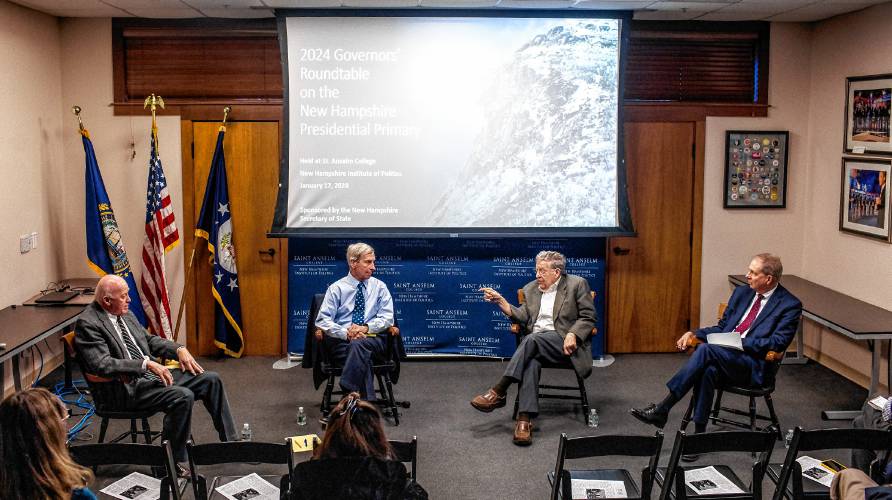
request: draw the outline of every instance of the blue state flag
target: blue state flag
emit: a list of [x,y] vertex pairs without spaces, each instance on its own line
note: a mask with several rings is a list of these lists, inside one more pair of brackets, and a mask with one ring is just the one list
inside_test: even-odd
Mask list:
[[228,355],[240,358],[244,349],[239,287],[234,246],[233,231],[223,146],[225,128],[221,127],[218,137],[199,217],[197,221],[195,234],[207,240],[208,248],[213,260],[212,292],[215,299],[215,344]]
[[131,302],[129,308],[143,326],[147,325],[146,318],[134,279],[116,219],[100,173],[94,150],[87,131],[83,129],[82,138],[86,159],[85,176],[86,198],[86,237],[88,264],[98,275],[115,274],[123,278],[128,283]]

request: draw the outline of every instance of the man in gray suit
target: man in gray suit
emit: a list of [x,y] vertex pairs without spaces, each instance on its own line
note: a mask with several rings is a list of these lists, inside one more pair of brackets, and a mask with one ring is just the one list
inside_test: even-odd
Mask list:
[[[185,443],[190,433],[193,402],[197,399],[202,401],[210,414],[221,441],[237,441],[237,435],[222,382],[215,372],[205,371],[184,346],[148,333],[129,311],[129,288],[125,280],[113,274],[101,277],[96,288],[95,299],[79,316],[75,328],[75,346],[87,369],[95,375],[123,380],[123,386],[115,384],[118,390],[115,394],[103,394],[103,400],[114,399],[113,403],[118,409],[160,411],[165,413],[162,436],[170,441],[177,462],[187,461]],[[178,360],[181,368],[172,371],[154,360],[159,357]]]
[[480,288],[486,301],[495,303],[514,322],[523,325],[527,332],[497,384],[471,401],[471,405],[478,410],[487,413],[506,405],[506,392],[511,383],[520,383],[519,410],[513,438],[515,444],[522,446],[532,444],[532,420],[538,413],[538,385],[542,362],[560,363],[569,359],[578,375],[585,379],[592,372],[592,359],[590,339],[595,322],[595,310],[588,281],[580,277],[566,274],[566,258],[556,251],[542,251],[535,257],[536,279],[523,287],[525,302],[519,307],[513,306],[498,292],[490,288]]

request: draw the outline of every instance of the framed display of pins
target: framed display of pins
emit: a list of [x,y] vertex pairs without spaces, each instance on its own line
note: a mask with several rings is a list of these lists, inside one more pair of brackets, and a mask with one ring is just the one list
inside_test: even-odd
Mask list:
[[789,152],[789,131],[726,131],[724,187],[724,208],[786,208],[787,171]]

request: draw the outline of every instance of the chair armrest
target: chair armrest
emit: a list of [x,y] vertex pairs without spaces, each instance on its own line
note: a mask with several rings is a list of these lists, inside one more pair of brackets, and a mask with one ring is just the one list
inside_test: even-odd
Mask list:
[[[780,362],[783,358],[785,354],[784,352],[769,351],[766,355],[764,359],[769,362]],[[689,346],[690,347],[695,347],[701,344],[706,343],[694,336]]]

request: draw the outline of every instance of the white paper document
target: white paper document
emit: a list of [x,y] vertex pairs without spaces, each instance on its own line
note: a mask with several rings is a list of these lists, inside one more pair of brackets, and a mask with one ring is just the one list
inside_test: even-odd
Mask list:
[[707,343],[713,345],[718,345],[743,351],[742,340],[740,333],[736,332],[724,332],[720,333],[707,334]]
[[685,483],[699,495],[743,493],[743,491],[726,477],[719,472],[715,467],[711,466],[703,468],[690,470],[685,470]]
[[608,498],[628,498],[623,481],[595,480],[571,479],[572,500],[584,500]]
[[806,456],[802,456],[796,459],[801,466],[803,477],[816,481],[829,488],[831,485],[835,473],[829,469],[821,465],[821,460]]
[[99,491],[108,495],[118,499],[129,500],[156,500],[160,498],[161,480],[138,472],[134,472]]
[[272,485],[259,476],[257,473],[253,473],[216,488],[216,491],[229,500],[247,500],[251,499],[262,500],[278,500],[280,491],[278,487]]
[[869,401],[869,405],[881,412],[887,403],[888,399],[882,396],[877,396]]

